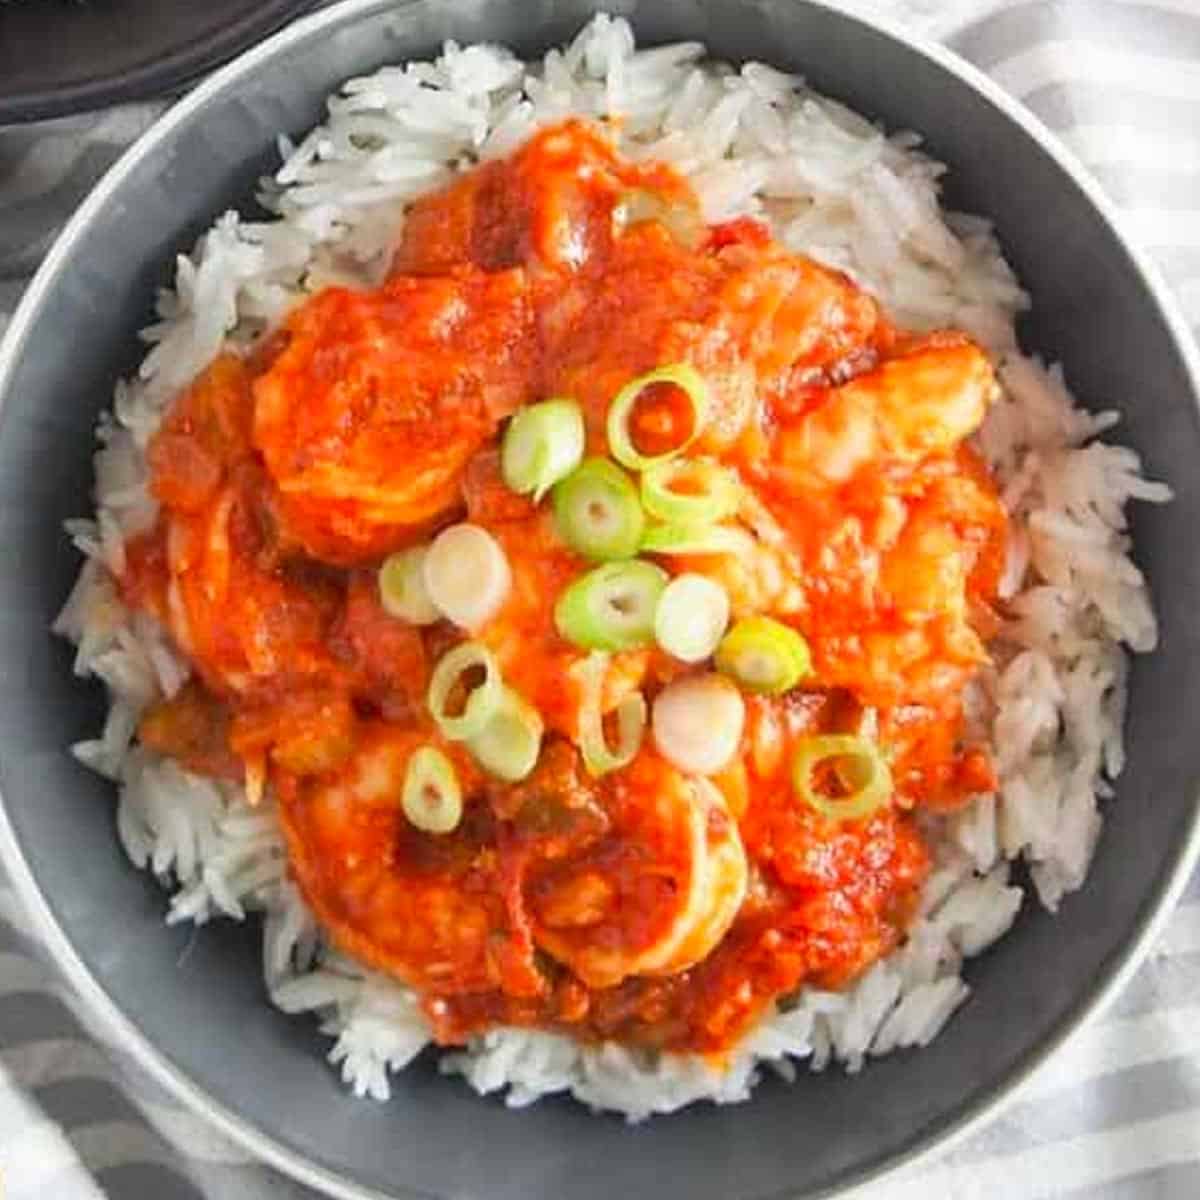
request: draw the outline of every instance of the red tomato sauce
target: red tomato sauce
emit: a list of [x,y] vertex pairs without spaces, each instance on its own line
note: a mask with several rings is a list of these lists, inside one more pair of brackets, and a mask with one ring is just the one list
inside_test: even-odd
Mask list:
[[[873,299],[846,277],[786,249],[752,218],[706,228],[689,185],[666,167],[622,161],[601,128],[569,120],[413,205],[403,219],[390,278],[376,290],[324,289],[305,301],[250,355],[223,353],[175,402],[148,450],[159,523],[128,546],[123,598],[162,619],[195,668],[193,682],[144,717],[141,740],[194,770],[269,786],[285,826],[293,877],[337,946],[419,989],[439,1042],[450,1044],[502,1022],[718,1056],[801,983],[841,988],[902,940],[929,865],[916,814],[952,809],[996,784],[987,751],[966,736],[961,693],[986,656],[1006,538],[1006,517],[986,469],[966,445],[995,391],[987,357],[960,333],[909,334],[890,325]],[[630,766],[593,779],[578,752],[581,652],[555,629],[554,600],[588,566],[562,542],[549,511],[504,486],[497,453],[504,420],[526,403],[561,395],[582,405],[589,453],[605,454],[607,405],[626,382],[661,365],[684,362],[704,376],[711,408],[691,452],[735,468],[745,490],[746,552],[659,558],[668,572],[701,571],[726,587],[736,616],[763,612],[800,630],[812,651],[814,673],[782,697],[749,696],[742,745],[710,789],[685,778],[645,740]],[[488,529],[506,552],[514,582],[502,609],[473,635],[493,649],[507,683],[538,709],[547,730],[534,772],[515,785],[492,778],[435,728],[424,702],[432,664],[465,635],[446,622],[411,626],[383,609],[375,575],[384,557],[464,518]],[[870,731],[889,760],[895,792],[868,818],[837,821],[812,809],[793,790],[789,763],[798,740],[820,733]],[[463,786],[463,818],[450,834],[423,833],[406,819],[399,798],[408,758],[423,744],[447,753]],[[615,654],[604,683],[605,709],[638,688],[648,699],[689,668],[654,647]],[[644,453],[688,437],[690,410],[665,388],[639,408],[632,434]]]

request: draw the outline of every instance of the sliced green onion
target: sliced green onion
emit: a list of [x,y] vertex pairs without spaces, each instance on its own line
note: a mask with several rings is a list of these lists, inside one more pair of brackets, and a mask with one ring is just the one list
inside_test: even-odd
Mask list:
[[537,763],[545,725],[538,711],[513,689],[504,686],[497,707],[481,731],[468,740],[467,745],[477,762],[492,775],[509,782],[516,782],[527,777]]
[[656,746],[663,756],[685,773],[696,775],[710,775],[722,771],[735,755],[741,740],[745,718],[745,703],[741,694],[730,680],[713,672],[677,679],[661,691],[655,699],[653,707],[653,734]]
[[538,504],[553,485],[571,473],[580,463],[583,457],[585,440],[582,410],[576,402],[568,399],[552,399],[523,408],[512,417],[504,434],[501,451],[501,470],[505,483],[515,492],[531,495]]
[[640,691],[632,692],[621,700],[614,713],[617,736],[616,748],[610,748],[606,739],[602,706],[603,688],[610,656],[602,652],[594,652],[575,668],[582,683],[583,691],[579,715],[579,743],[585,767],[592,776],[599,776],[628,765],[636,755],[642,742],[646,721],[646,702]]
[[[793,787],[801,799],[822,814],[834,820],[854,820],[870,815],[886,802],[893,788],[890,770],[878,746],[865,738],[851,735],[820,735],[801,738],[797,745],[792,766]],[[855,790],[844,796],[836,797],[821,792],[813,775],[822,762],[837,768],[838,776]]]
[[419,830],[432,834],[446,834],[457,828],[462,816],[462,791],[453,763],[439,750],[430,746],[423,746],[415,751],[410,758],[406,769],[401,798],[402,809],[410,823]]
[[424,559],[422,574],[429,598],[440,613],[455,624],[467,630],[478,629],[501,607],[511,588],[511,572],[504,550],[492,535],[479,525],[464,523],[445,528],[432,542]]
[[640,549],[645,552],[668,555],[740,554],[746,552],[752,541],[743,530],[725,525],[694,525],[674,523],[649,524],[643,533]]
[[416,625],[426,625],[437,621],[441,615],[430,599],[423,576],[427,547],[415,547],[389,555],[379,570],[378,583],[381,604],[389,615]]
[[[453,740],[465,740],[479,733],[496,710],[501,699],[502,685],[499,667],[490,650],[480,643],[469,641],[460,644],[442,656],[432,674],[427,695],[427,703],[431,714],[444,736]],[[483,681],[468,693],[457,716],[447,713],[447,706],[452,694],[468,672],[481,668],[484,673]]]
[[[610,405],[607,417],[606,430],[610,451],[619,462],[632,470],[641,471],[678,455],[699,435],[706,421],[708,400],[707,386],[699,373],[685,362],[661,367],[631,381],[620,390]],[[629,423],[638,399],[645,390],[658,384],[672,384],[684,392],[691,406],[692,425],[688,436],[675,448],[658,455],[643,455],[635,448]]]
[[671,580],[662,592],[654,618],[654,636],[659,646],[674,657],[688,663],[700,662],[712,655],[725,633],[729,618],[730,606],[728,594],[720,584],[700,574],[684,573]]
[[739,620],[721,642],[716,651],[715,662],[718,670],[732,678],[748,691],[769,694],[779,694],[793,687],[811,671],[811,655],[803,636],[788,626],[763,615]]
[[707,460],[676,459],[648,468],[641,477],[641,497],[644,510],[651,516],[667,522],[688,525],[708,525],[722,520],[736,511],[740,503],[741,487],[734,472]]
[[620,468],[608,459],[593,458],[587,460],[553,488],[553,504],[559,533],[570,547],[583,556],[596,561],[607,561],[632,558],[637,552],[644,525],[644,517],[634,484]]
[[605,563],[589,571],[574,581],[560,596],[555,608],[555,623],[561,635],[574,644],[583,648],[616,651],[650,644],[654,638],[656,609],[669,577],[658,565],[640,560]]

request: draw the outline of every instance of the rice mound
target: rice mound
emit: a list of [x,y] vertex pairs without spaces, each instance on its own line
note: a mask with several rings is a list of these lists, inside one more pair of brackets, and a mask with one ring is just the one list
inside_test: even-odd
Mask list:
[[376,283],[385,273],[404,204],[480,161],[507,154],[540,125],[574,114],[620,118],[619,150],[634,159],[665,159],[690,178],[710,222],[753,213],[787,246],[847,272],[879,298],[893,321],[918,330],[957,325],[991,353],[1004,391],[977,437],[1013,521],[1010,553],[1001,589],[1011,617],[990,647],[994,659],[968,697],[971,722],[993,745],[1001,786],[953,816],[928,820],[935,865],[906,942],[842,994],[806,988],[752,1030],[721,1073],[698,1056],[590,1047],[541,1031],[501,1029],[441,1058],[440,1067],[517,1107],[559,1090],[635,1121],[703,1099],[724,1103],[747,1099],[764,1063],[786,1076],[837,1062],[856,1072],[868,1057],[929,1043],[970,992],[959,969],[1009,929],[1025,896],[1009,865],[1023,858],[1040,902],[1050,910],[1083,882],[1102,822],[1098,806],[1122,768],[1127,652],[1153,650],[1157,628],[1143,577],[1131,560],[1124,508],[1130,499],[1165,502],[1170,490],[1143,478],[1135,452],[1096,440],[1118,417],[1077,408],[1059,369],[1020,354],[1013,319],[1028,303],[984,218],[940,211],[940,165],[921,153],[916,133],[890,134],[769,65],[709,63],[699,42],[637,50],[628,23],[600,14],[569,45],[527,65],[499,46],[446,44],[440,57],[351,80],[328,102],[328,119],[296,145],[280,137],[281,168],[262,183],[260,201],[273,219],[253,222],[227,211],[176,266],[175,287],[158,294],[158,321],[142,333],[151,348],[135,377],[121,382],[97,429],[95,516],[66,525],[86,563],[54,629],[77,644],[74,671],[103,679],[112,701],[102,735],[72,748],[79,761],[119,783],[117,831],[131,861],[154,872],[171,892],[167,923],[263,914],[263,974],[270,999],[287,1013],[316,1013],[344,1079],[358,1094],[387,1099],[389,1073],[404,1068],[430,1041],[415,994],[388,977],[367,971],[328,947],[288,874],[284,844],[269,802],[251,809],[239,787],[192,775],[132,743],[139,716],[152,699],[179,689],[189,672],[154,619],[124,609],[113,580],[123,569],[123,540],[154,522],[144,449],[176,393],[226,345],[248,346],[305,296],[328,283]]

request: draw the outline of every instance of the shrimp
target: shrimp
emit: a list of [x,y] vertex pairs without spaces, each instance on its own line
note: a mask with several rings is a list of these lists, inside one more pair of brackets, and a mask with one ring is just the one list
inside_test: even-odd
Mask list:
[[697,901],[691,904],[681,924],[683,931],[666,961],[650,974],[676,974],[698,963],[720,942],[732,924],[745,898],[748,886],[748,871],[746,855],[736,824],[721,791],[705,779],[697,778],[691,781],[699,807],[706,811],[706,835],[703,877]]
[[591,445],[599,450],[611,397],[636,375],[667,363],[688,362],[704,376],[708,396],[706,418],[695,448],[712,455],[728,452],[745,438],[762,439],[764,401],[784,391],[796,370],[823,371],[862,351],[883,326],[876,304],[844,278],[806,259],[776,250],[740,245],[719,252],[698,255],[687,250],[660,223],[648,222],[634,226],[614,243],[601,282],[585,278],[562,290],[552,310],[552,324],[543,327],[556,366],[549,383],[554,392],[576,397],[584,407]]
[[[544,985],[533,964],[533,949],[519,911],[508,899],[512,891],[504,857],[496,849],[496,822],[482,794],[480,773],[464,750],[433,732],[376,721],[360,726],[355,754],[337,773],[305,780],[281,771],[275,777],[292,872],[305,897],[337,945],[348,954],[415,987],[445,996],[501,989],[513,995],[535,995]],[[453,833],[434,835],[417,830],[406,820],[399,801],[410,755],[424,745],[436,746],[454,763],[464,794],[464,816]]]
[[870,703],[893,704],[904,694],[913,700],[936,702],[941,695],[956,695],[966,680],[987,659],[981,633],[986,633],[1007,532],[1006,517],[994,491],[983,478],[970,474],[971,462],[960,455],[960,462],[944,463],[915,486],[883,537],[877,525],[873,542],[862,525],[863,544],[848,547],[849,562],[857,561],[861,600],[857,605],[850,595],[832,591],[810,607],[807,631],[819,674],[833,685],[858,689]]
[[[737,829],[715,787],[680,775],[649,755],[600,797],[585,796],[549,823],[532,784],[511,828],[498,821],[486,801],[479,772],[462,749],[430,732],[376,722],[360,727],[355,755],[343,768],[315,779],[275,772],[292,870],[307,900],[342,950],[411,984],[447,996],[497,990],[516,996],[539,995],[545,986],[533,960],[535,946],[562,962],[590,986],[610,986],[631,975],[675,975],[705,956],[726,933],[746,893],[747,866]],[[408,825],[398,802],[408,761],[418,746],[436,744],[454,763],[466,798],[463,822],[449,835],[426,835]],[[558,786],[554,803],[564,803]]]
[[533,870],[526,889],[535,943],[568,967],[589,987],[608,988],[634,975],[669,975],[679,973],[703,958],[726,933],[746,893],[747,864],[737,829],[716,789],[680,774],[653,755],[643,754],[611,788],[607,807],[611,825],[605,836],[576,853]]
[[189,654],[204,680],[222,696],[253,693],[262,685],[290,687],[313,678],[338,679],[338,672],[324,645],[327,629],[341,597],[339,589],[323,579],[281,569],[275,559],[261,497],[265,481],[251,448],[253,401],[249,368],[237,355],[221,354],[176,401],[148,448],[151,490],[163,506],[160,520],[133,560],[142,568],[131,585],[143,584],[148,604],[167,625],[179,646]]
[[393,273],[428,274],[452,270],[466,260],[490,272],[524,264],[539,274],[575,274],[602,262],[621,227],[656,218],[676,228],[699,231],[698,205],[688,185],[674,170],[657,164],[630,164],[618,159],[611,137],[602,129],[578,120],[569,120],[538,132],[509,159],[489,162],[440,191],[417,200],[406,213],[401,240],[393,260]]
[[773,465],[776,478],[802,490],[842,485],[868,466],[876,469],[890,465],[914,465],[931,455],[952,453],[979,426],[997,389],[994,373],[983,351],[959,334],[937,334],[918,341],[901,354],[825,394],[823,399],[796,419],[783,420],[773,450]]
[[763,248],[735,244],[719,256],[728,273],[719,298],[714,328],[740,348],[745,358],[752,363],[758,379],[765,383],[778,382],[798,369],[807,372],[833,367],[869,344],[883,329],[878,304],[844,275],[813,261],[772,246]]
[[178,644],[188,653],[204,680],[221,694],[251,694],[262,685],[276,690],[307,680],[335,681],[342,673],[325,646],[327,633],[340,601],[340,589],[318,579],[304,579],[264,563],[260,511],[254,499],[253,468],[222,488],[205,508],[193,513],[169,513],[166,518],[167,573],[166,606],[167,625]]
[[231,353],[220,354],[175,401],[147,449],[153,493],[168,510],[198,512],[210,503],[232,466],[249,457],[253,401],[248,368],[241,358]]
[[296,312],[285,328],[289,343],[255,384],[254,440],[276,488],[275,517],[285,538],[319,559],[346,565],[369,560],[415,539],[460,505],[463,474],[469,460],[495,432],[501,419],[531,397],[532,315],[524,273],[518,270],[491,275],[466,269],[450,277],[396,278],[378,293],[366,294],[331,287]]

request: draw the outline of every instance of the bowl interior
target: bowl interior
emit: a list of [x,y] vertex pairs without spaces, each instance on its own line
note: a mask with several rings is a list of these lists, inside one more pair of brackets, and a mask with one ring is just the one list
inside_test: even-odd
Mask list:
[[117,376],[134,364],[155,287],[167,282],[171,255],[232,203],[248,199],[279,129],[296,136],[320,118],[322,97],[342,79],[389,61],[433,54],[441,38],[503,41],[530,53],[570,37],[595,8],[584,0],[448,0],[399,6],[368,0],[325,14],[176,114],[109,186],[56,254],[24,327],[10,341],[0,442],[0,760],[0,784],[17,841],[57,921],[94,978],[158,1053],[230,1113],[297,1157],[366,1191],[493,1200],[663,1194],[693,1199],[814,1194],[860,1177],[944,1132],[988,1102],[1057,1039],[1119,964],[1178,869],[1193,832],[1200,746],[1187,724],[1200,705],[1195,597],[1199,595],[1200,425],[1186,361],[1133,262],[1080,188],[1031,135],[942,65],[845,14],[795,0],[660,0],[604,6],[627,11],[645,42],[701,37],[723,59],[757,58],[804,73],[814,85],[892,126],[925,130],[931,151],[951,165],[950,203],[994,218],[1010,259],[1037,300],[1026,343],[1061,361],[1080,396],[1125,414],[1118,435],[1143,453],[1149,473],[1176,488],[1176,502],[1137,515],[1137,558],[1151,579],[1162,626],[1162,649],[1134,666],[1128,733],[1130,754],[1087,887],[1053,920],[1030,906],[1013,935],[969,967],[973,997],[930,1049],[871,1063],[862,1077],[804,1075],[793,1087],[765,1080],[749,1107],[698,1107],[635,1129],[556,1100],[516,1113],[421,1064],[396,1079],[394,1102],[383,1107],[351,1099],[322,1059],[326,1045],[309,1022],[282,1017],[264,1001],[255,931],[223,923],[194,932],[163,928],[164,897],[154,882],[128,866],[114,838],[112,789],[72,763],[65,746],[98,728],[102,696],[70,675],[70,651],[46,630],[79,565],[60,532],[62,519],[89,511],[91,430]]
[[313,5],[314,0],[153,0],[11,0],[0,3],[0,123],[53,116],[162,93],[194,78],[280,26],[296,10]]

